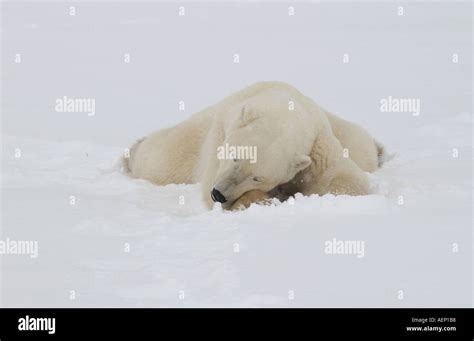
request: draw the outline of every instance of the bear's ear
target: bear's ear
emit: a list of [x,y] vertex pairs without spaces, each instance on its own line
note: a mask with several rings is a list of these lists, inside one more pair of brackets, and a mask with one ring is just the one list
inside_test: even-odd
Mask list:
[[242,126],[244,126],[251,122],[255,120],[259,117],[258,111],[254,108],[253,108],[248,105],[244,105],[242,108],[241,113],[241,122]]
[[310,166],[311,162],[312,162],[311,158],[305,155],[298,155],[293,161],[291,165],[291,169],[294,174],[295,174],[303,170],[309,166]]

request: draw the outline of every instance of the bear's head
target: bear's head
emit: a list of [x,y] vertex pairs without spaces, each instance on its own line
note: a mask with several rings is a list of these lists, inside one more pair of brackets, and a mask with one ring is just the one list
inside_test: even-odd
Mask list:
[[234,115],[234,119],[224,128],[225,132],[223,144],[219,146],[217,155],[219,164],[213,187],[210,194],[213,201],[223,203],[224,208],[228,207],[247,191],[256,190],[267,192],[281,184],[286,183],[311,164],[310,152],[313,140],[313,132],[310,127],[311,123],[307,121],[301,111],[295,112],[289,111],[287,103],[266,103],[265,107],[257,103],[247,103]]

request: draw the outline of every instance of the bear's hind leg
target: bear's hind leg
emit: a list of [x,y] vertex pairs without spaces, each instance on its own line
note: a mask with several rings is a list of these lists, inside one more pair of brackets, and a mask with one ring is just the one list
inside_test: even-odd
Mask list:
[[336,195],[351,195],[355,196],[362,195],[366,195],[370,194],[370,188],[368,180],[365,174],[359,171],[358,174],[342,174],[338,175],[332,179],[328,187],[327,192]]

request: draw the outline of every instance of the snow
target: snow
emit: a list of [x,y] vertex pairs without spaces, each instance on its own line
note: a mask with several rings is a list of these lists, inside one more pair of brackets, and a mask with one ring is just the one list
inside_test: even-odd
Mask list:
[[[186,5],[188,17],[176,19],[174,3],[112,4],[80,4],[75,22],[63,14],[62,4],[6,3],[3,9],[8,15],[2,25],[4,40],[3,52],[2,221],[1,239],[38,240],[39,256],[35,259],[19,255],[1,255],[1,306],[14,307],[210,307],[463,307],[472,305],[472,60],[469,3],[408,4],[403,19],[394,15],[395,4],[296,4],[296,21],[286,24],[286,4],[272,4],[265,8],[250,3]],[[255,205],[242,212],[223,212],[217,204],[211,212],[203,206],[199,185],[170,185],[161,187],[125,176],[117,167],[119,157],[134,140],[154,130],[173,124],[240,88],[261,79],[287,80],[330,110],[369,129],[395,156],[376,172],[369,175],[374,194],[361,197],[339,196],[298,196],[292,201],[264,206]],[[97,98],[96,115],[53,112],[54,100],[65,95]],[[379,112],[381,97],[421,97],[421,115]],[[335,239],[365,242],[365,256],[325,254],[325,242]],[[130,51],[133,63],[124,67],[121,63],[123,51]],[[242,63],[236,71],[231,58],[238,48]],[[12,54],[22,51],[22,65],[10,63]],[[343,66],[341,56],[348,50],[352,62]],[[186,113],[179,112],[176,103],[185,98]],[[450,63],[453,51],[460,54],[459,65]],[[265,51],[257,48],[263,38],[268,38]],[[268,27],[253,31],[264,19]],[[246,28],[240,25],[244,12]]]

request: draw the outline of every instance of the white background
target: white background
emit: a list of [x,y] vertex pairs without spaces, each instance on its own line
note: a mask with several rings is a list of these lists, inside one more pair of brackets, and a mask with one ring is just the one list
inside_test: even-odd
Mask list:
[[[455,307],[472,306],[472,5],[468,2],[404,3],[404,16],[397,15],[398,3],[347,2],[327,3],[292,3],[296,15],[288,16],[288,3],[167,3],[99,2],[75,3],[76,16],[69,16],[69,3],[2,3],[2,238],[38,240],[40,257],[1,255],[2,306],[301,306],[324,307]],[[152,131],[172,125],[248,85],[265,79],[289,82],[331,112],[363,125],[396,156],[370,178],[376,194],[365,197],[297,197],[294,206],[287,203],[270,207],[253,207],[242,213],[208,212],[202,204],[198,185],[157,187],[140,180],[131,180],[112,167],[125,147]],[[96,115],[90,118],[84,113],[57,113],[54,108],[57,97],[96,98]],[[323,242],[333,239],[365,241],[365,257],[360,259],[352,255],[325,255]],[[380,112],[380,100],[389,96],[421,99],[421,114]],[[178,6],[185,6],[186,16],[178,17]],[[71,194],[78,198],[75,206],[68,205]],[[14,158],[15,147],[22,150],[22,158]],[[20,64],[13,62],[17,52],[23,57]],[[177,110],[180,101],[185,101],[185,112]],[[123,62],[125,52],[132,56],[129,64]],[[459,54],[459,63],[452,63],[452,54]],[[452,253],[453,243],[459,244],[459,253]],[[130,243],[131,252],[124,252],[124,243]],[[186,205],[179,205],[179,196],[184,195]],[[459,158],[453,158],[453,147],[459,150]],[[233,61],[236,52],[241,57],[238,65]],[[294,300],[287,299],[289,290],[294,291]],[[343,54],[349,54],[349,63],[343,63]],[[72,289],[76,294],[75,301],[68,298]],[[404,205],[398,205],[399,195],[404,197]],[[233,252],[237,242],[241,252]]]

